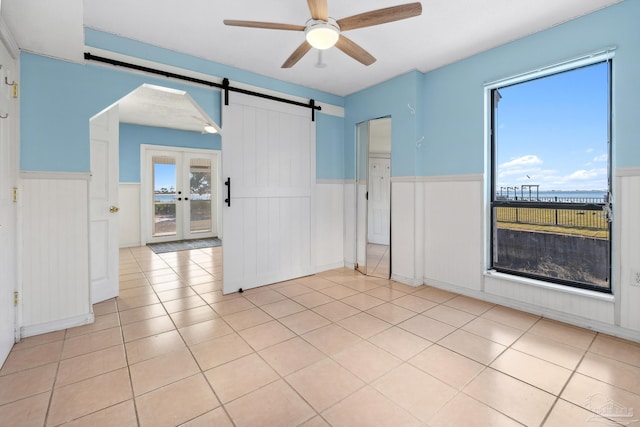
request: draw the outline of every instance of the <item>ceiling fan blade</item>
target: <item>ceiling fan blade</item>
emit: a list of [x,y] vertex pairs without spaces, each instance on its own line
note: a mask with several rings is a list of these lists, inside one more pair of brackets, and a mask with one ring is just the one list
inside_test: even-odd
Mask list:
[[307,0],[308,5],[312,18],[318,20],[322,20],[327,21],[329,16],[328,13],[328,9],[327,0]]
[[306,26],[299,25],[287,24],[264,22],[253,21],[233,20],[224,20],[223,22],[225,25],[232,26],[246,27],[268,29],[284,30],[299,31],[304,31]]
[[311,49],[311,45],[305,40],[290,56],[283,64],[280,68],[290,68],[294,65]]
[[345,31],[406,19],[412,17],[421,15],[422,11],[422,6],[420,2],[415,2],[371,11],[341,19],[337,21],[341,31]]
[[349,56],[353,58],[363,64],[367,66],[373,64],[377,59],[357,44],[343,35],[341,34],[335,46]]

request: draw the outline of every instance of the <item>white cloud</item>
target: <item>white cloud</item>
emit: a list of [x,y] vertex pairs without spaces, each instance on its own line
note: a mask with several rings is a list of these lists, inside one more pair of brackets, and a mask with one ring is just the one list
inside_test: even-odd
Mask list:
[[561,178],[557,183],[556,189],[563,190],[601,190],[607,188],[607,168],[598,168],[596,169],[591,169],[587,170],[585,169],[577,170]]
[[[496,181],[496,188],[510,186],[520,186],[529,184],[540,185],[539,191],[562,190],[599,190],[607,188],[607,168],[588,167],[568,172],[540,167],[544,163],[541,158],[535,155],[525,155],[500,164],[498,168],[498,175]],[[601,162],[608,159],[604,156],[598,156],[593,160]]]
[[565,177],[566,181],[577,181],[592,180],[602,176],[606,176],[606,169],[593,169],[589,170],[580,170],[576,171]]
[[608,155],[606,154],[602,154],[598,156],[596,156],[593,160],[593,162],[606,162],[608,159]]
[[589,148],[584,152],[589,153],[591,153],[595,151],[595,149],[593,148]]
[[514,159],[499,165],[499,169],[506,169],[525,166],[538,165],[544,163],[538,156],[534,155],[526,155]]

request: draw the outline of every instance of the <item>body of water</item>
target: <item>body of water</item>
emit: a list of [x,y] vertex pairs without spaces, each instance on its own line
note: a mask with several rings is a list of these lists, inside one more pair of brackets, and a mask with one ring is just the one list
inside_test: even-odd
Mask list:
[[[170,194],[154,193],[154,202],[160,202],[170,203],[176,201],[177,195],[175,194]],[[192,200],[211,200],[211,194],[205,194],[201,195],[197,194],[190,194],[188,197]]]
[[604,203],[608,192],[604,190],[584,191],[544,191],[536,192],[532,190],[530,194],[528,190],[522,192],[518,189],[517,191],[511,190],[508,192],[503,190],[501,195],[499,190],[495,192],[497,200],[512,200],[535,201],[554,202],[552,201],[565,202],[588,203]]

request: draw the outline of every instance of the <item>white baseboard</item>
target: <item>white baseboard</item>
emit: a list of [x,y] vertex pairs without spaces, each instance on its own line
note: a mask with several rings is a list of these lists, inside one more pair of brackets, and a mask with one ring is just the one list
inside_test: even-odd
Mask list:
[[497,295],[458,286],[425,277],[424,282],[426,285],[474,298],[540,316],[598,332],[637,342],[640,342],[640,332],[628,329],[623,327],[557,311],[536,305],[503,297]]
[[320,266],[316,266],[315,271],[315,273],[318,273],[326,271],[345,267],[346,266],[344,262],[334,262],[336,263],[327,264]]
[[413,286],[419,286],[423,284],[423,279],[421,278],[411,278],[403,276],[402,276],[392,273],[391,276],[391,280],[408,285]]
[[94,313],[87,313],[87,314],[53,321],[29,326],[24,326],[20,328],[21,334],[21,338],[25,338],[46,333],[57,331],[69,328],[94,323]]
[[138,247],[142,246],[140,241],[136,241],[138,242],[134,242],[120,243],[119,248],[125,248]]

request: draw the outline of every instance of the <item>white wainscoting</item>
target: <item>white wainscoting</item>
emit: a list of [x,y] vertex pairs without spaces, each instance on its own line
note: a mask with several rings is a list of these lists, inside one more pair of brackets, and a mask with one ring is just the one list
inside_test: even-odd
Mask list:
[[120,248],[141,246],[141,242],[140,187],[140,183],[119,183],[119,205],[120,209],[119,214],[119,246]]
[[343,180],[317,180],[315,193],[316,199],[316,236],[315,240],[316,248],[315,252],[316,256],[315,267],[316,272],[324,271],[344,266],[344,185]]
[[[424,178],[424,248],[425,258],[424,283],[430,285],[588,328],[640,342],[640,311],[636,308],[640,297],[640,288],[630,285],[632,272],[640,268],[640,181],[640,169],[616,171],[616,176],[612,266],[614,295],[570,288],[498,273],[486,272],[486,247],[484,187],[482,176],[478,175],[437,177]],[[414,209],[409,201],[401,206],[396,207],[394,211],[410,211]],[[399,246],[405,243],[394,245],[394,257],[398,256]]]
[[640,168],[619,168],[616,172],[616,196],[614,196],[614,225],[621,227],[613,234],[620,239],[614,240],[613,255],[619,259],[618,269],[614,269],[613,275],[618,273],[619,278],[613,282],[619,286],[618,298],[620,306],[619,310],[620,326],[640,332],[640,287],[632,285],[634,272],[640,272]]
[[480,290],[482,282],[483,218],[483,180],[481,175],[465,175],[453,177],[426,177],[424,184],[424,271],[425,283],[436,282],[450,283],[469,289]]
[[89,260],[88,184],[90,175],[81,173],[36,173],[22,172],[20,199],[22,216],[21,221],[21,243],[22,309],[21,336],[25,337],[93,322],[92,306],[90,302]]
[[488,273],[484,278],[485,294],[491,295],[511,301],[515,304],[516,308],[524,308],[525,310],[572,323],[579,323],[583,326],[594,326],[592,322],[613,325],[614,321],[614,298],[610,295],[592,291],[570,288],[561,285],[557,285],[496,273]]
[[420,227],[417,223],[419,219],[416,214],[422,212],[422,207],[416,208],[422,197],[416,197],[416,191],[423,184],[416,181],[415,177],[391,177],[391,249],[392,253],[391,278],[396,281],[410,285],[416,286],[423,283],[422,274],[417,274],[422,268],[422,260],[416,261],[416,244],[421,243]]
[[344,180],[344,242],[343,246],[344,258],[344,266],[353,269],[355,266],[355,259],[356,219],[356,189],[355,180]]

